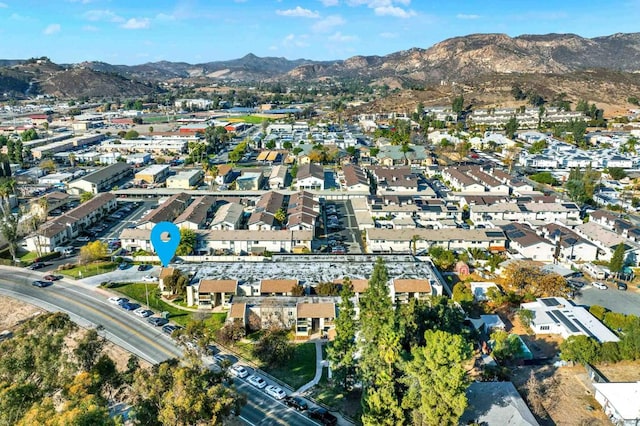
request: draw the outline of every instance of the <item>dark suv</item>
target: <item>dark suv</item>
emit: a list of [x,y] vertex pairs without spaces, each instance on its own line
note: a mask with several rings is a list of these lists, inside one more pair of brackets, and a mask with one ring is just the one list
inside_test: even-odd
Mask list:
[[337,424],[337,417],[332,414],[327,410],[321,407],[313,408],[308,410],[308,416],[312,419],[318,420],[322,425],[327,425],[332,426]]
[[627,288],[627,284],[621,281],[617,281],[616,283],[618,290],[626,291],[628,287]]
[[303,398],[299,397],[286,396],[283,401],[285,405],[286,405],[299,411],[303,411],[307,410],[308,406],[306,401]]

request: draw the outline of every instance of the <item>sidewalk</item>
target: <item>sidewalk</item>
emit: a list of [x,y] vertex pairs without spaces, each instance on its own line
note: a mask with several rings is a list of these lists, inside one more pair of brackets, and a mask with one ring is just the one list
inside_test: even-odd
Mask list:
[[314,386],[318,384],[322,376],[323,366],[324,368],[324,362],[322,358],[322,350],[323,342],[319,341],[315,341],[316,357],[316,370],[314,378],[309,382],[305,384],[295,391],[296,394],[302,394]]

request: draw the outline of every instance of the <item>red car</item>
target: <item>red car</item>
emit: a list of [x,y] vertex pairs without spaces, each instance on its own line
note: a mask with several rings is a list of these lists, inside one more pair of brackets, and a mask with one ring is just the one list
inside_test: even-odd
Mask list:
[[43,278],[44,280],[53,282],[54,281],[60,280],[63,277],[59,275],[45,275]]

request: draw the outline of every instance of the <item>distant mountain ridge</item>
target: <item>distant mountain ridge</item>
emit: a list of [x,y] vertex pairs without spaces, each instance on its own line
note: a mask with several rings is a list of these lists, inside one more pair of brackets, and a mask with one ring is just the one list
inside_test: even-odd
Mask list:
[[640,33],[620,33],[602,37],[586,38],[573,34],[524,35],[513,37],[503,34],[475,34],[447,39],[428,48],[413,48],[381,56],[355,56],[345,60],[317,61],[302,59],[290,60],[280,57],[260,57],[250,54],[238,59],[192,64],[181,62],[162,61],[130,66],[95,61],[66,65],[17,60],[0,60],[0,92],[19,94],[27,85],[31,91],[34,86],[42,93],[73,97],[82,96],[135,96],[159,90],[156,84],[163,81],[186,79],[199,82],[216,81],[316,81],[322,79],[357,79],[370,83],[393,81],[399,84],[436,84],[440,82],[472,82],[487,75],[555,74],[560,75],[591,70],[606,70],[640,75]]

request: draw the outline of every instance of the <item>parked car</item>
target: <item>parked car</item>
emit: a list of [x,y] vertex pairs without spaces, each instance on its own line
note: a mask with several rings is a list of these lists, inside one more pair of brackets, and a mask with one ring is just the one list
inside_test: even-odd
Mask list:
[[136,303],[128,302],[125,302],[120,304],[120,306],[124,309],[128,311],[134,311],[139,308],[140,308],[140,305]]
[[144,318],[149,317],[154,313],[153,311],[146,309],[141,307],[141,308],[136,309],[134,312],[136,315]]
[[254,386],[260,389],[264,389],[267,385],[266,381],[262,378],[256,375],[252,375],[247,378],[248,382]]
[[116,305],[120,305],[124,303],[128,303],[129,301],[128,299],[120,297],[114,296],[110,297],[108,299],[109,302]]
[[287,396],[285,392],[279,387],[272,385],[267,385],[265,389],[265,393],[274,398],[278,400],[281,400]]
[[118,267],[119,270],[124,270],[128,269],[131,265],[130,264],[126,262],[122,262]]
[[222,366],[223,365],[228,365],[232,362],[231,361],[227,355],[219,354],[217,354],[213,356],[215,363]]
[[33,262],[28,268],[28,269],[33,270],[41,269],[47,266],[46,265],[46,264],[42,262]]
[[621,281],[617,281],[616,283],[618,290],[626,291],[628,287],[627,284]]
[[158,280],[158,278],[150,275],[145,275],[147,276],[143,276],[142,281],[145,282],[157,282]]
[[303,398],[299,397],[286,396],[283,401],[285,405],[286,405],[298,411],[304,411],[308,409],[308,405],[307,403]]
[[44,276],[43,279],[47,281],[55,281],[59,280],[63,278],[61,275],[53,275],[49,274]]
[[162,331],[170,335],[180,327],[173,325],[165,325],[162,327]]
[[87,236],[83,236],[76,238],[76,241],[81,242],[89,242],[90,240],[91,239]]
[[53,284],[49,281],[45,281],[37,280],[32,282],[32,285],[41,288],[47,287]]
[[160,317],[148,317],[146,321],[153,325],[158,327],[159,326],[164,326],[169,323],[168,319],[167,319]]
[[312,419],[318,420],[322,425],[330,425],[332,426],[337,424],[337,417],[332,414],[327,410],[321,407],[314,408],[310,408],[308,411],[308,416]]
[[241,378],[246,378],[249,374],[249,372],[243,367],[239,365],[234,365],[229,369],[229,373],[233,376]]
[[151,268],[151,265],[146,264],[142,264],[138,266],[137,270],[140,271],[145,271]]
[[607,290],[608,289],[607,285],[601,282],[594,281],[592,284],[595,288],[603,290]]

